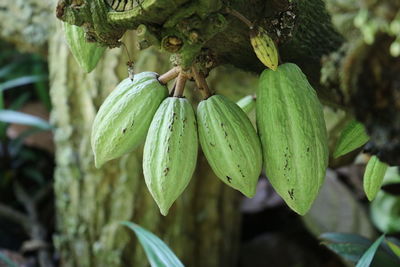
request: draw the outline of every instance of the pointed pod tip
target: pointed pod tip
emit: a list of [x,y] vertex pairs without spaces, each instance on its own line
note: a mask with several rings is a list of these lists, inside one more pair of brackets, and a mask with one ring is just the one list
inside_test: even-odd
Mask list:
[[366,194],[368,201],[372,202],[375,198],[376,196],[376,192],[375,194],[367,193]]
[[95,167],[98,169],[100,169],[104,163],[105,162],[99,159],[99,158],[95,156]]
[[255,188],[247,191],[240,191],[248,198],[253,198],[255,196],[256,192],[256,187],[253,187]]
[[167,216],[169,212],[169,208],[165,208],[159,207],[160,211],[160,212],[163,216]]
[[311,205],[305,205],[307,206],[301,205],[303,206],[297,205],[293,205],[293,202],[291,205],[288,203],[287,203],[290,209],[291,209],[298,214],[302,216],[306,215],[309,211],[311,209]]

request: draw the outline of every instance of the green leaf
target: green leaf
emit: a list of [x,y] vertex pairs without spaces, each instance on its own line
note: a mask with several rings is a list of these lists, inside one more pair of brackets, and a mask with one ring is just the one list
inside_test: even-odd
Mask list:
[[151,266],[154,267],[178,267],[185,266],[181,262],[166,244],[155,235],[136,224],[128,221],[125,221],[120,223],[126,226],[133,230],[137,236],[140,242],[144,249]]
[[394,254],[400,258],[400,246],[399,246],[394,243],[390,241],[387,241],[387,243],[390,248],[394,253]]
[[377,250],[384,239],[384,237],[386,236],[382,235],[373,243],[363,255],[358,262],[356,266],[357,267],[368,267],[370,266],[373,259]]
[[[18,267],[18,265],[10,259],[7,256],[0,252],[0,263],[3,262],[6,264],[5,266],[10,267]],[[0,265],[1,266],[2,266],[4,265]]]
[[369,136],[367,134],[364,126],[360,123],[355,120],[352,120],[346,125],[342,131],[338,141],[337,142],[335,150],[333,154],[334,158],[337,158],[350,152],[360,147],[365,144],[369,140]]
[[388,165],[380,161],[377,156],[372,156],[368,162],[368,163],[365,170],[363,180],[363,187],[369,201],[372,201],[376,196],[382,185],[385,174],[388,167]]
[[[322,240],[322,244],[326,246],[331,250],[339,255],[345,259],[351,262],[355,263],[361,259],[363,254],[370,248],[373,242],[361,236],[352,234],[336,233],[325,233],[320,236]],[[375,267],[385,266],[386,267],[396,267],[400,265],[398,260],[389,249],[387,246],[381,246],[377,251],[372,265]]]
[[47,77],[46,76],[38,75],[33,75],[31,76],[27,76],[21,77],[14,79],[10,80],[0,84],[0,91],[2,91],[16,87],[34,83],[40,81],[47,79]]
[[0,110],[0,121],[10,123],[22,124],[36,127],[44,130],[48,130],[52,129],[52,126],[46,121],[38,117],[27,114],[24,113],[11,110]]

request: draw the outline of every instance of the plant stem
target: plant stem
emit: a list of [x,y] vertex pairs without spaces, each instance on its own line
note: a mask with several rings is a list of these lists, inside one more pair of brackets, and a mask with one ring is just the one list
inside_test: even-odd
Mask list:
[[209,98],[212,94],[210,89],[202,72],[197,71],[196,67],[194,65],[192,68],[192,72],[197,86],[204,99],[205,99]]
[[178,76],[176,80],[175,89],[173,95],[175,97],[182,97],[183,95],[184,90],[187,78],[187,76],[181,71],[180,71]]
[[170,81],[178,76],[180,72],[180,67],[175,67],[173,68],[167,72],[158,77],[158,79],[160,83],[165,85],[166,84]]
[[230,8],[226,8],[226,11],[230,14],[234,16],[240,20],[244,23],[251,29],[253,29],[254,26],[252,22],[239,12],[236,10]]

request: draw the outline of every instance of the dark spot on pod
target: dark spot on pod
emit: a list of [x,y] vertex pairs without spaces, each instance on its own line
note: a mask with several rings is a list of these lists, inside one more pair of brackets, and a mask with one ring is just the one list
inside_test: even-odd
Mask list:
[[226,176],[228,182],[231,183],[232,178],[228,176]]
[[122,131],[123,134],[125,134],[125,133],[127,129],[128,128],[124,128]]
[[310,150],[310,147],[307,147],[307,152],[311,151]]
[[292,189],[288,191],[288,193],[291,199],[293,200],[294,198],[294,190],[292,187]]
[[229,143],[229,147],[232,151],[233,150],[231,145]]
[[210,142],[209,144],[213,147],[215,147],[215,144],[214,144]]
[[169,168],[168,167],[163,170],[165,176],[167,176],[168,172],[169,172]]

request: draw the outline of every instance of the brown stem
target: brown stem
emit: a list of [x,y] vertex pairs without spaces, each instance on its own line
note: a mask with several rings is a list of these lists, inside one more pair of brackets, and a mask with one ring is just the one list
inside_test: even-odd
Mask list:
[[174,91],[173,96],[176,97],[182,97],[184,90],[187,78],[187,76],[181,71],[178,76],[176,80],[175,88]]
[[204,99],[205,99],[209,98],[212,94],[210,89],[202,72],[197,71],[196,67],[194,66],[193,65],[192,70],[193,76],[197,86]]
[[180,72],[180,67],[175,67],[173,68],[167,72],[158,77],[158,79],[160,83],[165,85],[166,84],[170,81],[178,76]]
[[254,26],[252,22],[239,12],[236,10],[230,8],[226,8],[226,11],[230,14],[234,16],[240,20],[244,23],[251,29],[253,29]]

